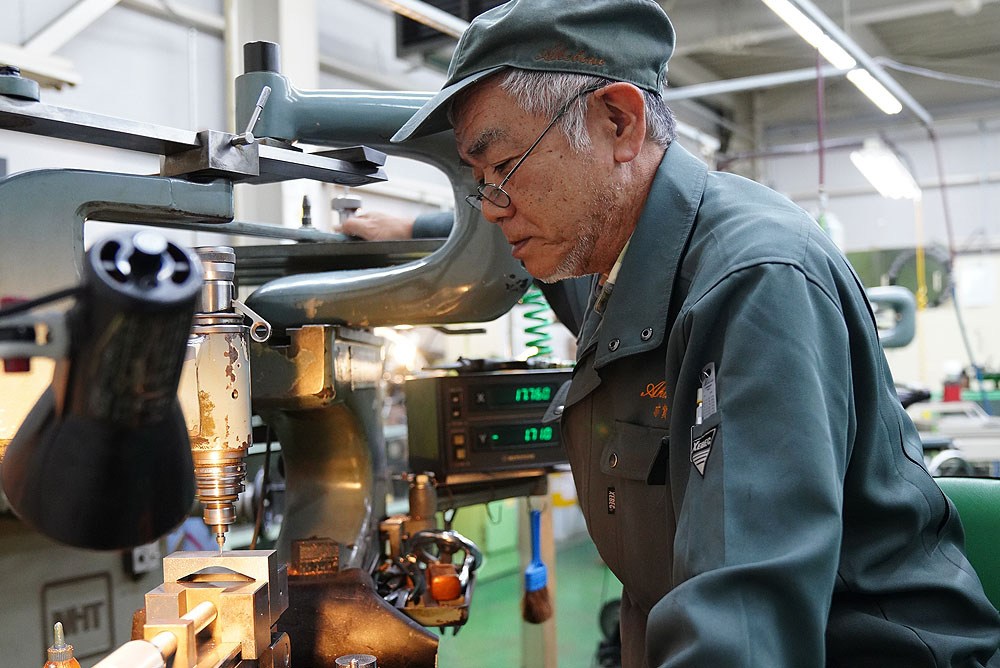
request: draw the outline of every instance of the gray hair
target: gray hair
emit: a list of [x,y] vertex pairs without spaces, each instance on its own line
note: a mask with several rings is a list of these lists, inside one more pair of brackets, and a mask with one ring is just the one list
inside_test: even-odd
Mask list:
[[[528,70],[508,67],[486,79],[500,78],[500,87],[515,99],[523,110],[530,114],[551,117],[555,115],[567,100],[589,87],[603,87],[617,82],[609,78],[569,73]],[[658,94],[641,88],[643,95],[648,139],[665,148],[676,138],[676,123],[673,113]],[[560,120],[559,125],[571,148],[578,152],[590,147],[591,141],[586,124],[586,95],[572,103]],[[455,125],[454,110],[472,90],[466,90],[458,95],[446,113],[451,125]]]
[[[502,89],[513,97],[522,109],[530,114],[553,117],[567,100],[589,87],[602,87],[616,82],[603,77],[557,72],[538,71],[510,68],[500,73]],[[647,138],[665,148],[676,136],[676,123],[672,112],[657,93],[642,89],[646,118]],[[586,95],[573,102],[560,121],[561,129],[573,150],[580,151],[589,147],[591,142],[586,123]]]

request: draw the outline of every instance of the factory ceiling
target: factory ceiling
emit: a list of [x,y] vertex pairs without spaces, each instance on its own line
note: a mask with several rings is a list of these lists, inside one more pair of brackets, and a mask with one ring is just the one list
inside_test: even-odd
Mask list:
[[[895,79],[936,121],[957,118],[984,119],[1000,117],[1000,0],[813,0],[816,5]],[[677,88],[714,81],[756,76],[764,86],[742,92],[697,97],[698,109],[678,100],[674,105],[681,117],[705,115],[706,107],[737,123],[737,130],[784,136],[814,132],[817,115],[815,79],[780,85],[769,85],[767,74],[816,68],[816,51],[795,33],[760,0],[660,0],[675,25],[678,37],[676,55],[670,62],[670,84]],[[882,113],[840,74],[830,74],[824,78],[825,118],[832,134],[848,134],[867,128],[921,122],[909,108],[892,117]],[[931,72],[953,77],[993,81],[991,85],[932,77]]]

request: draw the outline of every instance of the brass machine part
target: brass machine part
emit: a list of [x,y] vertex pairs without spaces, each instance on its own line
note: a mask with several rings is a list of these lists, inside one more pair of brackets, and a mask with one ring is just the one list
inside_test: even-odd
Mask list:
[[[243,490],[246,468],[243,461],[252,439],[250,397],[249,336],[260,339],[244,322],[244,307],[234,298],[235,254],[231,247],[215,246],[195,248],[204,269],[204,281],[190,337],[180,393],[190,436],[196,483],[196,496],[204,508],[203,520],[214,533],[221,553],[228,529],[236,518],[235,503]],[[254,328],[267,325],[255,317]]]
[[134,640],[127,643],[97,664],[94,668],[165,668],[169,663],[172,667],[191,666],[198,666],[198,656],[196,636],[218,617],[218,610],[211,601],[203,601],[177,619],[154,625],[147,624],[144,628],[145,640]]
[[246,452],[246,447],[237,451],[193,450],[196,497],[203,505],[203,520],[213,533],[221,551],[224,546],[226,533],[236,517],[235,504],[239,495],[244,489],[246,466],[242,460]]
[[287,572],[284,564],[279,564],[274,550],[264,551],[231,551],[221,555],[214,552],[177,552],[164,559],[164,583],[146,594],[145,621],[138,632],[142,639],[133,639],[97,664],[95,668],[184,668],[253,666],[257,668],[285,668],[289,665],[290,647],[287,635],[275,632],[275,623],[288,606]]

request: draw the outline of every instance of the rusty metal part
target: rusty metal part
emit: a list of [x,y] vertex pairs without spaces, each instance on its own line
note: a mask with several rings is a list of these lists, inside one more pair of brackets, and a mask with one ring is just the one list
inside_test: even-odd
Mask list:
[[395,609],[377,594],[371,577],[359,568],[341,571],[289,577],[289,608],[279,622],[278,628],[289,635],[292,648],[292,666],[308,666],[312,668],[335,668],[337,658],[363,650],[376,656],[379,668],[436,668],[438,639],[435,635]]
[[219,537],[235,520],[235,502],[244,488],[245,468],[243,460],[251,441],[250,374],[246,334],[248,327],[236,324],[238,331],[209,331],[196,325],[190,338],[178,393],[188,429],[194,463],[197,498],[204,504],[204,521]]
[[440,603],[434,600],[428,591],[421,599],[419,605],[408,605],[404,610],[405,614],[418,623],[427,627],[457,627],[465,624],[468,619],[471,596],[474,586],[471,582],[466,590],[466,595],[455,600]]
[[289,575],[304,575],[324,573],[336,573],[339,569],[339,546],[332,540],[325,538],[314,538],[303,540],[293,540],[291,546],[291,560],[289,564]]
[[205,276],[190,338],[178,393],[187,425],[194,463],[196,495],[204,506],[203,519],[215,535],[221,551],[224,546],[226,532],[236,517],[235,503],[243,490],[246,468],[243,461],[252,439],[249,346],[250,328],[244,324],[242,313],[237,313],[234,296],[235,254],[230,246],[211,246],[196,248]]

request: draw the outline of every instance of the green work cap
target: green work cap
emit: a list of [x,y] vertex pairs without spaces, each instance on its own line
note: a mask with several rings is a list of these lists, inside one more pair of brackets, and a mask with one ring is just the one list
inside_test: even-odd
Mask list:
[[454,52],[443,89],[414,114],[392,138],[391,142],[400,142],[448,129],[447,109],[456,94],[506,66],[530,70],[584,74],[631,83],[643,89],[659,92],[666,74],[667,62],[674,48],[674,30],[664,11],[654,0],[512,0],[478,16],[465,31]]

